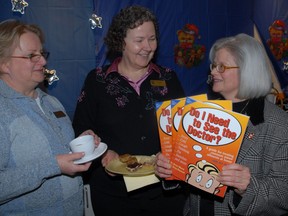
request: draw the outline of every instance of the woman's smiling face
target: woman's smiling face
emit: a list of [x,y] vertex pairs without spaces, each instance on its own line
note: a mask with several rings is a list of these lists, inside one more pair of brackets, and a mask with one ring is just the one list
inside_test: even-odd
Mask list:
[[[211,71],[211,75],[213,76],[213,91],[221,94],[225,99],[235,101],[238,92],[240,79],[239,72],[239,68],[235,68],[227,69],[222,73],[219,73],[215,68]],[[219,50],[215,53],[215,56],[213,64],[217,65],[220,64],[227,66],[233,67],[237,65],[234,59],[234,58],[227,49],[224,48]]]
[[[45,78],[43,68],[46,63],[46,59],[41,56],[37,62],[33,62],[28,58],[21,58],[21,56],[26,57],[32,54],[36,54],[40,55],[43,50],[41,42],[39,38],[35,33],[29,32],[25,32],[20,36],[19,41],[19,45],[15,49],[12,54],[10,59],[5,65],[5,76],[3,76],[3,80],[11,87],[17,91],[23,93],[24,95],[26,91],[30,91],[34,89],[39,83],[43,82],[44,78]],[[16,58],[12,57],[16,55]]]
[[157,43],[155,27],[153,23],[154,22],[149,21],[145,22],[141,25],[133,29],[128,30],[126,36],[124,40],[125,44],[123,52],[123,58],[125,58],[130,64],[132,66],[135,68],[142,68],[147,66],[150,62],[154,55],[155,51],[157,48]]

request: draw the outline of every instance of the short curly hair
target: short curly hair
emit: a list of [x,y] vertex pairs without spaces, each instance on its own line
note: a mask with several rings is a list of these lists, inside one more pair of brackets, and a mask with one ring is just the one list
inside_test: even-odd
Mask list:
[[127,32],[129,29],[133,29],[141,25],[145,22],[152,21],[155,27],[156,36],[157,42],[159,36],[157,19],[155,15],[148,9],[144,7],[135,5],[125,8],[120,10],[119,14],[113,17],[113,19],[106,36],[104,39],[104,41],[107,46],[110,53],[122,53],[123,48],[125,44],[124,39],[126,36]]

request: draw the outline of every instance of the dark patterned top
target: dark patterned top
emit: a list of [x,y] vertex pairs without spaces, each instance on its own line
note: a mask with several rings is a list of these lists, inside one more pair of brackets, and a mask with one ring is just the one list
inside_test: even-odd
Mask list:
[[[155,106],[155,101],[162,101],[175,98],[183,97],[184,93],[175,72],[171,70],[151,63],[148,70],[148,76],[142,83],[140,87],[140,94],[138,94],[125,78],[117,72],[118,58],[117,62],[109,66],[91,71],[86,78],[85,83],[78,101],[73,124],[76,134],[79,134],[87,129],[91,129],[102,138],[100,139],[107,144],[109,149],[113,150],[120,154],[128,153],[138,155],[150,155],[155,154],[160,151],[160,146],[158,134]],[[121,178],[118,185],[115,179],[111,180],[107,176],[103,168],[100,164],[100,160],[95,160],[91,169],[95,169],[93,173],[98,189],[115,194],[126,194],[126,189]]]

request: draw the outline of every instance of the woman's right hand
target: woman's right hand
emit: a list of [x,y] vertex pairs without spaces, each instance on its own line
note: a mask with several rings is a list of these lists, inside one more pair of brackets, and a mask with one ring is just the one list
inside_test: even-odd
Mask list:
[[[102,160],[101,161],[102,165],[104,168],[108,165],[110,161],[116,158],[119,158],[119,154],[112,150],[107,150],[107,152],[102,156]],[[110,175],[110,176],[114,176],[116,175],[106,170],[106,173]]]
[[167,178],[171,177],[172,173],[172,171],[170,161],[168,158],[161,153],[157,153],[156,158],[155,169],[155,173],[158,177],[163,178]]
[[89,162],[82,164],[76,165],[78,164],[74,164],[74,161],[80,159],[84,156],[84,153],[71,153],[67,154],[61,154],[56,156],[56,159],[60,168],[61,172],[62,173],[70,176],[74,176],[76,174],[80,172],[83,172],[88,170],[91,164],[91,162]]
[[115,151],[111,150],[107,150],[107,152],[103,154],[101,162],[103,167],[106,167],[109,163],[110,161],[114,159],[119,157],[119,156]]

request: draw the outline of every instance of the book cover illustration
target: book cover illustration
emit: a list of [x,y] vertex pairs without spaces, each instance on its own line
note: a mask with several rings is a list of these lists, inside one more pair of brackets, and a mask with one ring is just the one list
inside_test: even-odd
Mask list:
[[[183,111],[184,106],[186,101],[186,97],[175,99],[160,102],[156,102],[156,113],[158,126],[158,130],[160,139],[161,151],[166,157],[170,159],[173,151],[173,143],[175,143],[177,135],[179,123],[181,119]],[[232,109],[232,105],[231,101],[225,101],[223,100],[219,102],[217,99],[217,101],[207,100],[207,94],[201,94],[188,97],[193,99],[207,102],[207,103],[216,105],[222,108]],[[167,180],[178,179],[173,177],[165,179]]]
[[216,177],[224,165],[234,163],[236,159],[249,121],[249,117],[229,110],[223,109],[213,105],[194,100],[191,98],[186,98],[186,103],[184,107],[177,134],[177,140],[174,144],[171,160],[173,175],[176,179],[180,179],[200,189],[212,194],[222,197],[224,197],[227,187],[217,182]]
[[[155,104],[156,108],[156,113],[158,126],[158,130],[160,139],[160,143],[162,152],[167,158],[170,158],[173,150],[172,130],[171,107],[171,100],[167,100],[167,101],[160,102],[156,102]],[[207,100],[207,96],[206,94],[202,94],[202,95],[193,96],[193,98],[201,100]],[[180,105],[182,110],[185,103],[186,98],[175,99],[178,101],[180,101],[184,103]],[[180,111],[178,111],[179,115]]]
[[[172,133],[172,140],[173,144],[175,142],[177,138],[177,134],[180,121],[182,117],[183,109],[186,101],[186,97],[182,98],[174,99],[171,100],[171,113],[172,123],[171,127]],[[195,100],[206,101],[207,99],[207,95],[205,94],[199,94],[201,95],[197,95],[188,97],[189,98],[191,98]]]
[[170,158],[172,153],[172,132],[171,125],[172,127],[171,112],[171,102],[172,101],[169,100],[161,102],[156,102],[156,112],[158,127],[158,131],[160,140],[161,150],[164,155],[168,158]]
[[197,101],[201,101],[204,103],[212,105],[223,109],[232,110],[232,102],[229,100],[207,100],[207,96],[205,95],[197,95],[191,97],[176,99],[171,100],[171,108],[172,128],[172,141],[173,143],[177,141],[178,134],[178,130],[180,122],[182,118],[183,111],[186,101],[187,98],[190,98]]

